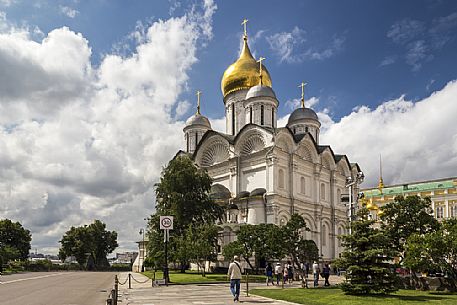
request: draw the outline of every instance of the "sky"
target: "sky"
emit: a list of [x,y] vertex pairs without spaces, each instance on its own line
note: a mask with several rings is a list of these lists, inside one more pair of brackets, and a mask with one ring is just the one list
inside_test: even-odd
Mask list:
[[32,249],[45,253],[57,253],[61,237],[70,227],[88,224],[97,219],[104,221],[108,229],[117,231],[120,245],[117,251],[134,250],[141,237],[138,233],[154,210],[154,185],[159,179],[161,170],[184,144],[182,130],[186,119],[195,113],[197,89],[202,91],[202,113],[210,118],[214,129],[224,132],[224,108],[220,86],[223,71],[238,57],[243,29],[240,22],[245,18],[249,20],[247,28],[250,48],[256,58],[262,56],[272,78],[273,88],[279,100],[279,126],[284,126],[290,113],[298,106],[301,90],[297,85],[306,81],[306,104],[317,112],[322,125],[320,143],[330,145],[336,154],[346,154],[351,162],[358,162],[365,174],[364,187],[375,186],[379,177],[379,156],[382,155],[384,181],[385,185],[457,176],[457,2],[449,0],[298,1],[225,1],[203,0],[186,1],[110,0],[0,0],[0,217],[20,222],[32,232]]

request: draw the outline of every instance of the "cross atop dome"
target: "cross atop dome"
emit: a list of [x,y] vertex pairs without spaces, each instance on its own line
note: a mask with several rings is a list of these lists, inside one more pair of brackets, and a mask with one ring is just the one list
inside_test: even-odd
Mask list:
[[197,97],[197,114],[200,114],[200,96],[202,92],[198,90],[197,91],[196,93]]
[[245,18],[242,22],[241,25],[243,25],[244,29],[244,34],[243,36],[244,40],[247,40],[247,25],[248,19]]
[[304,88],[307,84],[308,83],[301,82],[301,83],[298,87],[300,88],[301,86],[301,107],[304,108],[305,108],[304,97]]

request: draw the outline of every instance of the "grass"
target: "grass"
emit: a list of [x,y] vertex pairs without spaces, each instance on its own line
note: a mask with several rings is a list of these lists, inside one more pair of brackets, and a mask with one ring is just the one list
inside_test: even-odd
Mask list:
[[457,304],[457,294],[438,292],[427,292],[411,290],[401,290],[396,293],[389,295],[377,295],[355,296],[346,295],[338,288],[334,287],[332,288],[302,289],[300,288],[278,289],[256,289],[250,290],[250,293],[275,299],[293,302],[300,304],[313,305],[382,305],[415,305],[420,304],[453,305]]
[[[228,278],[227,278],[226,274],[219,274],[207,273],[205,277],[202,276],[201,273],[197,273],[192,271],[186,271],[186,273],[182,273],[178,272],[170,271],[170,279],[171,283],[185,284],[186,283],[196,283],[219,282],[228,282]],[[265,276],[261,275],[249,275],[249,282],[265,282]],[[154,271],[146,271],[142,274],[150,278],[154,278]],[[155,279],[163,279],[163,272],[158,270],[155,274]],[[243,276],[242,282],[245,282],[245,276]]]

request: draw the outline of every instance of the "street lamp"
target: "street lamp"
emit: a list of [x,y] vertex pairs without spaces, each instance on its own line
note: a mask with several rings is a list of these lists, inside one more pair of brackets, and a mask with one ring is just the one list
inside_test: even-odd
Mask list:
[[141,268],[141,272],[144,272],[144,268],[145,250],[144,235],[145,231],[142,227],[139,232],[140,235],[142,235],[142,246],[140,248],[140,254]]
[[353,200],[353,186],[362,183],[364,179],[364,175],[363,172],[358,172],[355,179],[353,179],[351,175],[346,178],[346,183],[345,187],[350,189],[349,190],[349,204],[348,202],[349,208],[349,234],[353,233],[352,232],[351,224],[353,217],[353,212],[354,206],[353,208],[353,203],[357,203],[357,200]]

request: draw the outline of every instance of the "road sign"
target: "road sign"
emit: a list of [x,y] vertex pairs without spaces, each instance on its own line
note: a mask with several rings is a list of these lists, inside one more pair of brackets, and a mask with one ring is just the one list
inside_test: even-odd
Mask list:
[[160,216],[160,229],[165,230],[172,230],[173,228],[173,216]]

